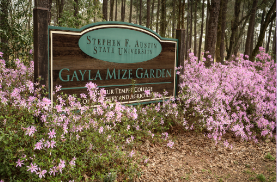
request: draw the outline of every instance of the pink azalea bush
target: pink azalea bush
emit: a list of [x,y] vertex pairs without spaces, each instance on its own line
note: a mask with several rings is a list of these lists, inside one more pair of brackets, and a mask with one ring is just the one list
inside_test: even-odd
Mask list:
[[227,65],[216,64],[206,69],[203,62],[197,62],[197,58],[191,52],[190,56],[191,64],[185,62],[184,73],[180,75],[182,82],[180,85],[181,91],[179,100],[185,114],[184,125],[188,125],[189,118],[188,113],[198,117],[199,121],[197,123],[201,129],[206,128],[209,132],[207,136],[216,142],[220,140],[222,135],[228,131],[232,131],[243,140],[253,140],[257,142],[256,135],[272,138],[275,129],[276,113],[276,65],[269,55],[265,54],[263,48],[260,48],[260,52],[257,56],[258,61],[256,63],[248,60],[244,60],[242,55]]
[[[105,89],[99,89],[95,83],[86,83],[87,92],[80,95],[81,98],[86,98],[89,102],[83,106],[80,98],[70,95],[57,94],[62,86],[56,86],[57,101],[51,106],[51,101],[42,95],[47,94],[43,86],[39,85],[39,80],[34,84],[33,79],[33,61],[27,67],[18,58],[15,62],[15,68],[6,68],[4,59],[0,59],[0,153],[0,167],[1,180],[6,181],[13,178],[19,181],[77,181],[84,180],[87,176],[91,180],[95,179],[114,180],[119,174],[128,180],[139,173],[138,167],[131,162],[137,154],[133,149],[134,143],[142,137],[155,140],[160,138],[167,147],[174,149],[174,141],[167,133],[174,124],[178,123],[186,130],[204,129],[208,131],[207,136],[218,142],[223,134],[228,131],[233,132],[244,140],[257,140],[256,136],[273,137],[273,132],[275,125],[275,110],[276,66],[262,50],[256,58],[261,60],[253,63],[240,57],[227,65],[216,64],[209,68],[205,68],[203,62],[197,62],[192,53],[190,57],[190,64],[186,61],[183,73],[179,67],[178,73],[183,81],[180,85],[181,90],[177,98],[164,99],[168,93],[164,90],[163,94],[155,93],[146,90],[144,94],[151,95],[153,99],[159,99],[163,101],[155,104],[131,106],[105,100]],[[223,145],[232,148],[231,144],[226,140]],[[191,123],[191,118],[198,118],[197,122]],[[143,163],[147,163],[148,159],[146,159]]]

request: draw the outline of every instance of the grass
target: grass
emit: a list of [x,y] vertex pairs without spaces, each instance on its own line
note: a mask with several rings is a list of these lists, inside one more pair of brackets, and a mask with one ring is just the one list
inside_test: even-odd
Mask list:
[[268,160],[274,161],[275,160],[275,156],[274,158],[270,153],[268,153],[265,155],[265,159],[270,159]]

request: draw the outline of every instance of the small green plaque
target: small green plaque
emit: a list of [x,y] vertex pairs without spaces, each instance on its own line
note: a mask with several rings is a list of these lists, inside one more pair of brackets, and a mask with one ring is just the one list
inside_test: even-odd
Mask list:
[[80,38],[78,43],[81,50],[88,55],[97,59],[110,62],[119,63],[135,63],[142,62],[153,59],[161,53],[162,47],[158,40],[153,37],[149,35],[136,30],[117,28],[108,28],[104,29],[93,30],[86,33]]

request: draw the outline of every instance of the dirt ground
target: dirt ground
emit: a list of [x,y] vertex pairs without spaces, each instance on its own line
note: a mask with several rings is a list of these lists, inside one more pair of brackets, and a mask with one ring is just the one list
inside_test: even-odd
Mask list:
[[[231,133],[227,133],[216,146],[212,140],[200,133],[189,131],[190,132],[176,133],[171,133],[171,136],[176,139],[172,149],[166,146],[167,142],[161,144],[155,143],[150,143],[151,140],[142,141],[142,145],[137,146],[134,151],[138,154],[136,162],[141,170],[142,175],[134,180],[147,182],[154,181],[161,182],[168,181],[194,181],[192,182],[221,181],[223,182],[228,181],[236,182],[251,181],[276,181],[276,139],[269,140],[268,138],[265,142],[253,143],[255,142],[242,142]],[[223,145],[223,141],[228,140],[229,144],[232,144],[233,149],[227,148]],[[149,158],[148,164],[144,164],[141,159],[143,155]]]

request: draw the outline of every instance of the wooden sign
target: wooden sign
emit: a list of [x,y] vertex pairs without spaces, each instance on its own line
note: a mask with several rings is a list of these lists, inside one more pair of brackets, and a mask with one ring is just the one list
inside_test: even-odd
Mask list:
[[[87,93],[87,88],[84,86],[89,82],[94,82],[98,87],[106,89],[106,97],[110,99],[119,101],[123,104],[129,103],[132,104],[154,102],[145,94],[145,90],[150,90],[150,92],[158,92],[162,94],[165,89],[168,93],[167,98],[171,96],[176,96],[177,78],[175,69],[177,66],[177,48],[178,39],[173,39],[163,38],[153,31],[145,27],[129,23],[119,22],[101,22],[88,25],[79,29],[66,28],[49,26],[49,83],[50,93],[54,91],[55,86],[62,85],[61,92],[68,94],[75,94],[80,98],[80,93]],[[135,92],[131,95],[132,80],[135,80]],[[51,101],[55,100],[55,95],[50,95]],[[88,101],[82,100],[83,104]]]

